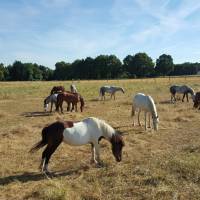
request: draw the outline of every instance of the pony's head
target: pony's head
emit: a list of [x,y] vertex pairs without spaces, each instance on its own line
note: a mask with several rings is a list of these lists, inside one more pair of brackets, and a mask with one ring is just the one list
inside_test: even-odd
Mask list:
[[156,130],[157,132],[158,128],[159,118],[158,116],[154,116],[152,117],[154,130]]
[[110,141],[112,145],[112,151],[115,158],[117,162],[120,162],[122,159],[122,148],[123,148],[125,144],[122,137],[118,131],[116,131],[116,133],[112,135],[112,137]]

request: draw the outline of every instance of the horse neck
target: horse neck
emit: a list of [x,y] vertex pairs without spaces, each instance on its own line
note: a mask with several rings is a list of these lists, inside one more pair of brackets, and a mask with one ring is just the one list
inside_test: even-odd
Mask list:
[[51,97],[51,95],[49,96],[45,99],[45,103],[48,104],[49,104]]
[[115,91],[122,91],[123,93],[123,89],[121,87],[117,87],[116,86]]
[[194,96],[194,92],[193,89],[189,88],[188,90],[188,94],[189,93],[192,95],[190,96]]
[[106,139],[110,141],[113,135],[114,133],[115,135],[115,130],[109,125],[107,124],[103,121],[99,120],[99,124],[102,131],[102,136]]

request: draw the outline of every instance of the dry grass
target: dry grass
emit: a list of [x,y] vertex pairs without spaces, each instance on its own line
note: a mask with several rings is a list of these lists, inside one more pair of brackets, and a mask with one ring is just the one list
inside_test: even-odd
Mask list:
[[[75,83],[81,94],[85,97],[86,107],[83,113],[66,113],[62,115],[55,113],[51,115],[43,115],[43,98],[48,95],[51,88],[55,85],[63,85],[68,89],[71,82],[18,82],[0,83],[0,199],[18,200],[25,199],[34,200],[38,199],[51,200],[80,199],[90,200],[111,199],[115,200],[134,199],[174,199],[200,199],[200,140],[199,133],[200,127],[199,120],[200,118],[199,111],[192,108],[192,102],[186,103],[178,102],[175,104],[170,104],[169,86],[174,83],[179,84],[188,84],[198,91],[200,90],[199,78],[177,78],[171,79],[157,79],[126,80],[112,81],[81,81]],[[52,122],[59,118],[67,120],[80,120],[89,116],[95,116],[103,119],[114,126],[118,126],[127,133],[124,137],[126,144],[123,153],[123,161],[120,163],[116,163],[111,153],[110,144],[105,141],[101,142],[101,157],[104,163],[104,167],[100,168],[96,168],[90,164],[90,146],[73,147],[63,144],[58,149],[52,158],[49,166],[51,170],[55,172],[55,177],[50,180],[38,172],[38,167],[41,154],[41,150],[31,156],[28,152],[31,146],[40,139],[41,130],[44,125]],[[132,95],[138,92],[143,92],[149,94],[155,99],[160,120],[159,131],[155,133],[152,130],[144,131],[144,127],[132,127],[132,120],[130,116]],[[118,93],[115,101],[107,100],[105,102],[97,101],[99,85],[112,84],[121,86],[125,88],[126,92],[125,94]]]

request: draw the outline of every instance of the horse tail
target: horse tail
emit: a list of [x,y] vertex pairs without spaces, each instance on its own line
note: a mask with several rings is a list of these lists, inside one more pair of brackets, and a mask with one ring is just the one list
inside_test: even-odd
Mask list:
[[47,131],[47,127],[46,127],[42,129],[42,140],[37,143],[31,148],[29,152],[32,153],[33,153],[41,148],[47,144],[47,135],[46,137]]
[[61,97],[62,93],[57,95],[56,107],[56,111],[59,111],[59,107],[61,104],[62,98]]
[[81,106],[80,107],[81,113],[83,110],[83,108],[85,104],[84,100],[82,96],[79,97]]
[[99,91],[99,98],[104,96],[105,94],[104,88],[102,86]]

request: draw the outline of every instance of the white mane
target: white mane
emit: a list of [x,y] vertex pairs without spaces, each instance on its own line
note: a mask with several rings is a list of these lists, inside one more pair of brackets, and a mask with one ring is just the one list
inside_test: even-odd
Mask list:
[[112,136],[115,132],[115,130],[108,124],[103,120],[93,117],[90,117],[85,120],[89,119],[93,121],[97,126],[100,130],[102,130],[103,133],[105,137],[107,137],[111,138]]
[[153,98],[150,96],[146,96],[149,100],[150,103],[149,104],[150,109],[153,117],[157,117],[157,111]]

